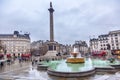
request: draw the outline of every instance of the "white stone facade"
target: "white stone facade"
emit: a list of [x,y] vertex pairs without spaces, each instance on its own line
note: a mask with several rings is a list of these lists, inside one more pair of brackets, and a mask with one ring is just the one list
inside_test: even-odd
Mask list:
[[120,30],[116,30],[118,31],[110,31],[109,34],[109,43],[111,43],[110,46],[111,46],[111,50],[116,50],[120,49]]
[[107,34],[97,36],[99,37],[97,38],[90,39],[90,48],[91,52],[94,51],[98,51],[107,50],[107,44],[110,44],[110,49],[113,50],[120,50],[120,30],[115,30],[117,31],[111,31]]
[[30,53],[30,39],[29,34],[19,34],[18,30],[17,32],[16,30],[17,34],[14,32],[14,34],[0,34],[0,39],[2,43],[2,44],[7,52],[5,53],[11,53],[9,54],[16,53],[14,54],[23,53]]

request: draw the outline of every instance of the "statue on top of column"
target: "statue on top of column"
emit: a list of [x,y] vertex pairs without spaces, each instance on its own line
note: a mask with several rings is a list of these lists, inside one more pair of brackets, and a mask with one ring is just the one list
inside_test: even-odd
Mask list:
[[52,2],[50,2],[50,7],[52,7]]

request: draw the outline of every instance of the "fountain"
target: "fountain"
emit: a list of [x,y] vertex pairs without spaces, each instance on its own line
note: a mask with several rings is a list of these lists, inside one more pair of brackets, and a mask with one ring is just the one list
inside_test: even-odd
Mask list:
[[[73,48],[73,52],[72,50],[71,55],[74,57],[67,58],[67,61],[65,62],[72,63],[84,63],[85,61],[83,57],[81,57],[81,56],[78,49],[77,48]],[[78,57],[78,55],[79,55],[79,56]]]
[[71,53],[71,57],[69,57],[65,60],[57,61],[58,62],[54,61],[51,61],[48,66],[49,66],[47,69],[47,73],[50,75],[58,76],[63,77],[76,77],[87,76],[95,73],[95,69],[92,64],[90,59],[85,60],[85,58],[80,56],[82,55],[80,54],[78,48],[73,48],[73,51]]
[[[88,57],[90,58],[81,57],[81,56],[77,48],[73,48],[73,51],[71,53],[71,57],[66,58],[68,59],[56,60],[52,61],[52,60],[48,62],[47,61],[43,61],[39,63],[41,65],[38,65],[38,68],[40,69],[41,69],[44,67],[45,68],[46,68],[48,74],[53,76],[64,77],[80,77],[92,75],[96,73],[97,72],[116,72],[117,69],[120,69],[120,62],[116,60],[112,63],[106,59],[107,60],[103,59],[97,58],[92,58]],[[40,67],[42,67],[42,68],[39,68]]]

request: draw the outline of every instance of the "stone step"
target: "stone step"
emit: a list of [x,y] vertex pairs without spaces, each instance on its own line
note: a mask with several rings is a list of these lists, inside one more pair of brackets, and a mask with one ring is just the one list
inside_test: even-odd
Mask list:
[[49,51],[44,55],[46,56],[50,56],[48,57],[53,56],[57,56],[55,55],[59,53],[56,51]]

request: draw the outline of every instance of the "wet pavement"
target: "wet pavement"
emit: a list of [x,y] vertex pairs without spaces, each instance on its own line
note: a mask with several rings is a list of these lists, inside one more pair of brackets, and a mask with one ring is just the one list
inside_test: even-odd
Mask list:
[[120,80],[120,73],[119,71],[115,73],[102,73],[104,72],[95,73],[94,75],[85,77],[73,78],[67,78],[61,77],[49,76],[46,71],[41,71],[37,70],[36,65],[32,66],[31,63],[32,62],[25,62],[19,63],[17,60],[14,64],[8,65],[6,64],[4,67],[0,68],[0,80],[102,80],[100,79],[105,80]]
[[25,63],[25,61],[20,63],[19,62],[17,59],[14,63],[9,64],[6,62],[3,67],[0,67],[0,74],[7,73],[11,72],[12,71],[18,70],[26,67],[30,67],[28,66],[32,64],[31,63],[30,61],[26,61]]

